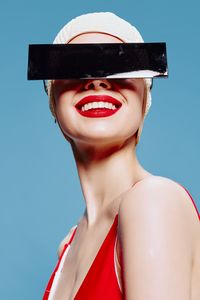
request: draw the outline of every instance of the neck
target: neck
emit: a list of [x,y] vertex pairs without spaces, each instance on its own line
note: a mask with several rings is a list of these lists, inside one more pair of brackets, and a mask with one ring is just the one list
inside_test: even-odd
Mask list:
[[135,152],[135,142],[131,141],[119,146],[115,146],[103,145],[102,147],[92,146],[80,144],[76,146],[72,145],[72,149],[74,154],[83,194],[85,200],[86,208],[84,216],[88,227],[94,225],[103,215],[107,214],[114,215],[118,210],[118,202],[123,193],[130,189],[137,181],[150,174],[142,168],[137,159]]

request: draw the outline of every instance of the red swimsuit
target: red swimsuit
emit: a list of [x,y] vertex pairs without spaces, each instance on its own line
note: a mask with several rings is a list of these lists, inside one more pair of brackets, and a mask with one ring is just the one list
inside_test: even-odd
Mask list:
[[[123,299],[123,295],[121,289],[119,279],[117,275],[115,262],[116,260],[116,249],[115,251],[117,232],[118,214],[117,214],[112,225],[97,254],[92,264],[75,297],[74,300],[108,300],[113,299],[118,300]],[[71,243],[75,234],[77,227],[74,230],[69,242],[65,245],[55,269],[51,276],[45,291],[43,298],[43,300],[52,300],[63,264]],[[196,206],[196,205],[189,192],[181,185],[189,195],[193,203],[197,213],[197,214],[200,221],[200,215]]]

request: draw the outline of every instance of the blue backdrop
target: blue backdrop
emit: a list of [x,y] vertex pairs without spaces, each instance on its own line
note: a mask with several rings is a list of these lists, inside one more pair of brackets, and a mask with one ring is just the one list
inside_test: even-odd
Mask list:
[[169,177],[184,185],[190,192],[200,210],[199,194],[200,146],[199,134],[200,128],[199,70],[200,36],[199,1],[122,0],[64,1],[37,0],[33,1],[7,1],[2,2],[0,15],[1,21],[0,31],[1,43],[0,67],[1,85],[0,136],[0,178],[1,186],[0,190],[1,210],[0,227],[1,233],[1,280],[0,299],[31,300],[41,299],[49,276],[57,260],[57,249],[61,240],[77,221],[84,210],[84,203],[74,162],[70,147],[64,139],[48,108],[48,100],[43,90],[42,81],[27,81],[27,67],[28,43],[51,43],[59,29],[72,18],[80,14],[97,11],[111,11],[137,26],[146,42],[166,41],[167,45],[169,68],[169,79],[155,79],[152,95],[153,100],[149,115],[147,116],[137,153],[140,161],[147,170],[157,175]]

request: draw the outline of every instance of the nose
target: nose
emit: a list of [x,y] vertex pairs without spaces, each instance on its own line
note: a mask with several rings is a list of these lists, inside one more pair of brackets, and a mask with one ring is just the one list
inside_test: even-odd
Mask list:
[[89,79],[91,80],[87,80],[87,82],[85,84],[85,89],[93,89],[97,90],[106,89],[111,89],[111,85],[109,81],[106,79]]

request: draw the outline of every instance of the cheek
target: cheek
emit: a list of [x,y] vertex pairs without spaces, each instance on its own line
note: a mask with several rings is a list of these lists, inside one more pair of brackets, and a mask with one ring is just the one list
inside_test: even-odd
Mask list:
[[141,91],[134,90],[136,91],[130,90],[124,90],[123,93],[123,95],[126,100],[125,106],[126,106],[131,115],[135,116],[140,118],[142,114],[143,98],[144,93],[143,93],[142,89]]
[[75,113],[76,113],[75,110],[72,99],[73,101],[74,92],[70,91],[72,92],[67,92],[62,94],[58,96],[55,93],[55,108],[58,121],[60,124],[63,130],[67,132],[71,127],[73,123],[74,125],[76,121],[75,118],[76,118]]
[[126,108],[127,111],[126,112],[125,117],[126,115],[126,119],[125,123],[128,124],[125,126],[129,126],[131,130],[134,130],[138,128],[141,122],[142,118],[142,103],[140,99],[135,97],[136,98],[132,99],[134,101],[130,101]]
[[55,89],[53,92],[55,103],[57,113],[62,113],[68,111],[67,107],[68,108],[70,108],[71,105],[72,107],[72,100],[74,95],[73,91],[62,92],[58,89]]
[[129,91],[128,91],[124,93],[125,99],[126,97],[126,102],[124,106],[125,113],[124,114],[125,119],[124,122],[125,123],[128,128],[129,126],[130,131],[134,131],[137,130],[142,120],[142,115],[143,97],[143,93],[139,94],[135,92]]
[[130,138],[131,137],[135,134],[139,127],[141,123],[142,117],[142,101],[139,95],[136,93],[132,91],[128,90],[121,90],[121,94],[123,94],[123,98],[124,98],[123,104],[121,110],[113,123],[112,132],[119,136],[126,138]]

